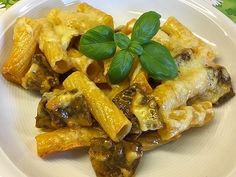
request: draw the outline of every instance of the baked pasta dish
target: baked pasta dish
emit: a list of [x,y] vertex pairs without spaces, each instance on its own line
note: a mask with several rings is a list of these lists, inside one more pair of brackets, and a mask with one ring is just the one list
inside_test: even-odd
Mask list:
[[35,19],[28,17],[21,17],[17,19],[14,29],[12,49],[2,69],[2,74],[7,80],[19,85],[28,90],[38,93],[42,96],[37,109],[35,126],[44,132],[36,136],[37,152],[39,157],[43,158],[53,153],[83,148],[87,148],[92,165],[97,177],[130,177],[134,176],[140,160],[145,152],[179,139],[190,128],[205,126],[214,119],[214,107],[220,106],[234,96],[230,75],[225,68],[215,62],[216,55],[214,50],[206,43],[197,37],[174,17],[169,17],[164,23],[160,24],[161,15],[153,11],[146,12],[137,19],[132,19],[123,25],[115,27],[112,16],[85,3],[79,3],[75,11],[52,9],[46,16],[39,19]]

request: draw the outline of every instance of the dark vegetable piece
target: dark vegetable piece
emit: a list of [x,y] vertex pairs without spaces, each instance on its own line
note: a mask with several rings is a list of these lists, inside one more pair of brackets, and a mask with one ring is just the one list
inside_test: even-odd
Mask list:
[[192,57],[193,51],[190,49],[186,49],[184,50],[180,53],[180,54],[175,57],[175,60],[178,67],[183,66],[181,65],[187,64],[185,63],[191,60],[191,55]]
[[157,131],[147,131],[149,132],[145,132],[140,135],[136,136],[138,135],[128,135],[125,139],[125,140],[133,142],[137,142],[141,144],[144,152],[145,151],[146,151],[154,149],[164,144],[164,142],[162,141],[160,136]]
[[76,90],[69,90],[71,91],[63,90],[54,90],[54,92],[46,93],[43,96],[38,106],[37,114],[36,119],[36,127],[39,128],[54,129],[58,129],[64,127],[69,127],[71,128],[81,126],[91,126],[93,121],[92,120],[87,103],[84,97],[81,93]]
[[152,130],[156,130],[162,128],[163,126],[158,110],[159,108],[154,98],[145,94],[138,85],[139,84],[135,84],[117,94],[113,100],[113,101],[116,105],[125,115],[132,123],[132,128],[130,133],[133,134],[140,134],[144,131]]
[[226,69],[222,66],[218,65],[214,65],[210,66],[206,66],[206,67],[208,74],[208,79],[210,80],[210,84],[211,86],[207,91],[200,95],[198,95],[187,102],[190,104],[190,105],[195,102],[202,101],[210,101],[215,106],[219,106],[223,104],[233,97],[235,96],[235,92],[234,92],[230,76]]
[[90,145],[89,154],[92,165],[95,171],[97,177],[130,177],[134,176],[135,172],[136,169],[143,154],[143,152],[140,144],[131,142],[122,141],[118,143],[114,143],[109,139],[102,138],[98,138],[92,140]]
[[140,134],[142,132],[139,126],[139,124],[137,119],[133,113],[131,111],[131,106],[133,98],[138,90],[141,88],[137,87],[139,86],[135,84],[126,89],[122,91],[114,97],[112,101],[116,104],[116,105],[124,114],[132,123],[132,128],[130,133],[135,134]]
[[210,74],[208,74],[212,77],[211,81],[216,80],[217,82],[217,84],[212,88],[208,91],[204,93],[201,97],[208,100],[212,102],[214,106],[218,106],[226,102],[235,95],[232,85],[231,78],[229,74],[226,69],[222,66],[217,65],[213,65],[208,67],[208,73],[212,73]]
[[89,30],[83,35],[82,36],[80,40],[80,44],[79,48],[82,53],[88,57],[93,59],[96,60],[102,60],[107,59],[114,56],[116,49],[116,45],[114,41],[114,32],[112,28],[108,26],[103,25],[99,25],[101,26],[98,26]]
[[22,80],[22,86],[26,89],[37,91],[40,91],[41,95],[42,94],[51,90],[56,86],[60,85],[59,84],[59,75],[52,70],[50,66],[45,57],[41,54],[35,54],[32,59],[32,64],[29,70],[26,74]]

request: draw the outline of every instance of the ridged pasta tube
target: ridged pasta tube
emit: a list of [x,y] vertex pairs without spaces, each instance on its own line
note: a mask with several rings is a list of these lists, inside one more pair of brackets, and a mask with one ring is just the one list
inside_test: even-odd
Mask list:
[[125,116],[115,105],[93,82],[88,79],[88,77],[82,72],[78,71],[73,73],[63,82],[63,84],[64,88],[69,89],[78,89],[85,97],[88,103],[91,113],[111,139],[116,142],[122,140],[130,131],[132,125],[131,123]]

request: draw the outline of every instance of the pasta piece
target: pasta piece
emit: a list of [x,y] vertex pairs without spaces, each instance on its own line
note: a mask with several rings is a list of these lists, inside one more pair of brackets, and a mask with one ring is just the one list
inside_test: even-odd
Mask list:
[[152,92],[152,88],[148,82],[148,77],[147,73],[143,70],[141,64],[140,66],[140,62],[134,71],[131,78],[131,84],[129,85],[138,84],[139,86],[145,93],[150,94]]
[[64,50],[68,50],[67,49],[73,37],[75,37],[79,35],[79,33],[76,29],[61,25],[56,25],[58,26],[54,26],[54,30],[56,34],[60,37],[62,49],[63,48]]
[[131,123],[125,116],[115,105],[108,97],[106,97],[104,93],[91,81],[90,81],[84,73],[78,71],[73,73],[63,82],[63,86],[67,89],[76,89],[80,90],[87,100],[90,110],[94,117],[109,136],[113,141],[119,141],[123,139],[130,131],[132,125]]
[[82,73],[87,73],[87,68],[88,70],[89,64],[90,66],[92,62],[93,62],[95,61],[87,57],[81,53],[77,50],[76,49],[70,48],[67,53],[68,56],[71,61],[72,65],[72,67],[76,69],[77,70],[84,72]]
[[109,59],[104,60],[104,75],[106,76],[109,70],[110,66],[112,62],[112,59],[111,58]]
[[18,84],[21,84],[21,80],[24,76],[30,67],[31,62],[37,45],[39,33],[41,28],[41,26],[37,21],[27,17],[17,18],[16,24],[14,29],[13,40],[13,44],[9,58],[8,58],[3,66],[2,71],[3,76],[8,80]]
[[164,141],[168,141],[178,135],[192,127],[200,127],[207,124],[212,120],[214,116],[214,112],[212,108],[212,103],[208,101],[204,102],[203,102],[195,104],[191,106],[182,106],[178,109],[169,112],[163,119],[165,126],[163,129],[158,130],[159,135],[160,135],[162,140]]
[[37,136],[36,135],[37,150],[38,154],[40,157],[44,157],[48,155],[56,152],[60,152],[69,150],[82,147],[89,147],[90,143],[93,138],[105,138],[108,136],[101,129],[97,128],[89,128],[79,127],[79,128],[72,129],[74,128],[69,128],[59,129],[54,131],[41,134]]
[[[173,56],[175,56],[179,54],[184,50],[189,48],[193,50],[196,58],[205,58],[211,61],[215,59],[215,53],[211,47],[200,39],[195,36],[195,35],[176,19],[173,17],[169,17],[166,22],[165,22],[161,28],[161,36],[159,32],[155,38],[153,39],[160,42],[164,41],[163,45],[167,45],[165,46],[172,52]],[[162,31],[166,33],[169,37],[169,41],[167,44],[167,40],[163,40],[159,37],[164,36],[162,32]],[[164,39],[167,39],[167,37],[164,37]]]
[[164,114],[167,111],[169,111],[178,107],[186,104],[187,100],[195,96],[203,93],[208,89],[209,89],[211,81],[208,76],[208,72],[206,68],[198,61],[200,60],[192,60],[191,62],[184,64],[184,66],[179,69],[180,71],[179,76],[173,80],[169,80],[160,85],[155,88],[152,94],[155,98],[157,102],[160,107],[160,111]]
[[71,48],[68,52],[68,56],[70,59],[73,67],[77,70],[87,74],[90,80],[91,80],[96,83],[101,84],[107,83],[108,82],[106,77],[104,74],[104,69],[103,62],[98,62],[87,57],[78,51],[78,50]]
[[128,35],[130,35],[132,32],[134,25],[137,20],[138,19],[133,18],[135,19],[132,19],[129,21],[127,23],[123,28],[121,28],[120,32],[124,33]]
[[115,85],[111,85],[111,90],[107,93],[107,97],[111,100],[118,94],[129,87],[129,82],[130,81],[126,80],[120,83]]
[[142,148],[140,144],[138,143],[122,141],[118,143],[113,143],[110,139],[98,138],[92,140],[91,145],[89,152],[90,159],[91,161],[97,177],[130,177],[134,176],[134,174],[141,158],[143,154]]
[[99,10],[92,7],[85,3],[82,3],[82,4],[78,6],[77,12],[71,11],[63,11],[58,9],[54,9],[50,11],[47,17],[48,20],[55,25],[61,25],[69,27],[78,30],[79,34],[83,34],[88,30],[96,26],[101,25],[105,25],[109,26],[113,28],[114,27],[113,23],[113,19],[112,16],[108,15],[105,13]]
[[113,21],[113,17],[110,15],[109,15],[102,11],[93,7],[86,3],[80,3],[77,8],[77,11],[82,13],[89,14],[95,18],[96,18],[96,22],[97,21],[101,24],[108,25],[106,26],[114,27]]
[[87,74],[90,80],[91,80],[95,83],[101,84],[104,83],[108,83],[108,80],[104,74],[104,71],[103,62],[94,61],[88,66],[87,70]]
[[42,20],[41,23],[43,27],[42,28],[39,38],[39,46],[40,50],[44,53],[50,65],[55,72],[62,74],[68,71],[71,67],[70,61],[68,59],[66,51],[63,48],[61,44],[61,40],[54,30],[53,25],[53,24],[46,20]]

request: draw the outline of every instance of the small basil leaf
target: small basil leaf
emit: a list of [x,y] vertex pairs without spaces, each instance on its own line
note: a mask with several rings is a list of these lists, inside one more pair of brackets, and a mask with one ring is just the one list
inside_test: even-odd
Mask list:
[[100,25],[102,26],[98,26],[89,30],[83,35],[82,36],[80,40],[80,51],[86,56],[95,60],[101,60],[109,58],[115,55],[116,47],[114,40],[114,34],[113,29],[108,26]]
[[130,39],[127,37],[128,36],[123,33],[118,32],[120,33],[115,33],[114,36],[114,40],[117,45],[120,49],[127,49],[130,44]]
[[153,11],[149,11],[140,16],[138,20],[136,22],[133,28],[133,31],[131,36],[131,40],[135,40],[141,43],[142,44],[144,44],[150,41],[153,37],[158,31],[160,27],[160,21],[161,15]]
[[140,42],[132,41],[128,49],[130,52],[136,55],[141,55],[143,52],[143,47],[138,43]]
[[132,66],[133,62],[132,55],[126,50],[121,50],[121,51],[117,53],[113,59],[110,67],[108,73],[109,78],[112,84],[116,84],[122,81],[128,76]]
[[143,46],[144,50],[142,55],[139,57],[140,61],[143,67],[153,79],[158,80],[166,80],[175,78],[178,74],[178,70],[175,62],[173,58],[167,48],[160,44],[156,42],[153,41]]

